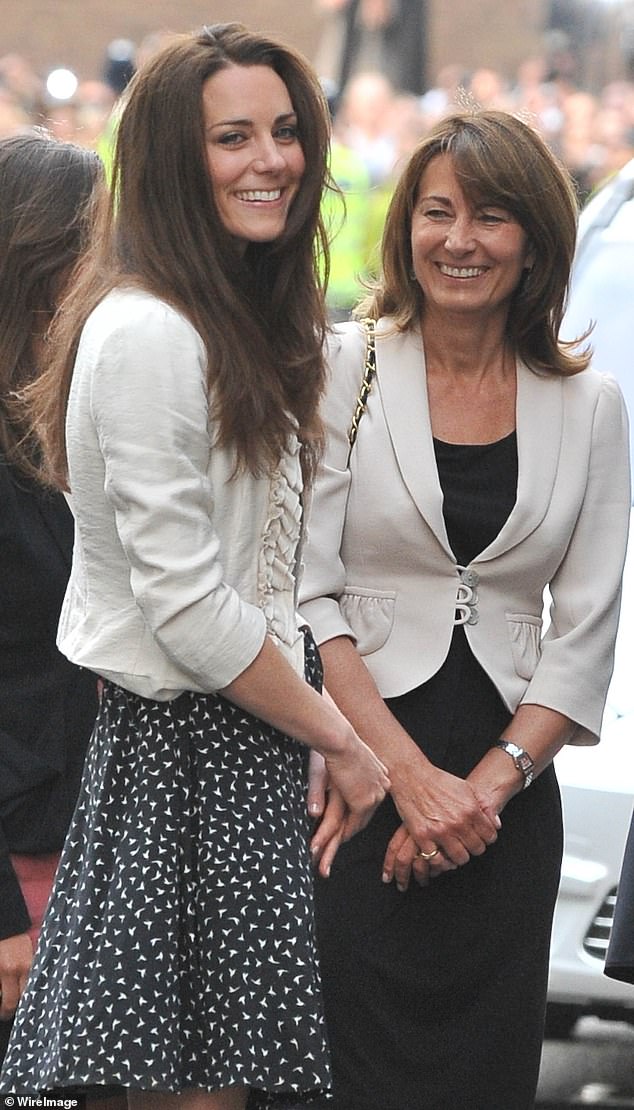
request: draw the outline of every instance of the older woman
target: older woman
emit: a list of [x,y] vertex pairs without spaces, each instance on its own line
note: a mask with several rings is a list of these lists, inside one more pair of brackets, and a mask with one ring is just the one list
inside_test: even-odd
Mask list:
[[[394,194],[383,237],[383,278],[359,312],[367,322],[344,324],[331,339],[331,381],[325,405],[330,444],[315,489],[302,607],[321,646],[327,688],[360,734],[388,766],[393,791],[363,833],[339,852],[332,866],[331,813],[338,813],[335,790],[313,844],[322,876],[317,892],[319,941],[335,1076],[336,1110],[456,1110],[525,1110],[533,1104],[540,1059],[551,923],[563,847],[560,802],[552,759],[563,743],[593,744],[598,737],[612,661],[630,502],[627,419],[615,381],[589,369],[589,354],[557,342],[575,238],[576,200],[569,179],[533,128],[503,112],[479,111],[441,121],[412,155]],[[552,595],[548,628],[541,624],[545,588]]]

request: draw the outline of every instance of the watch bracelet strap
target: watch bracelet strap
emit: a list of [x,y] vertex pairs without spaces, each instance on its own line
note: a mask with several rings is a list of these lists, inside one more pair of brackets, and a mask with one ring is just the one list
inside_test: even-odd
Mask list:
[[[532,782],[534,778],[534,761],[528,752],[522,747],[514,741],[501,739],[495,742],[494,747],[498,748],[504,751],[512,758],[517,770],[521,772],[524,778],[523,789],[526,789]],[[528,765],[523,765],[521,761],[522,757]]]

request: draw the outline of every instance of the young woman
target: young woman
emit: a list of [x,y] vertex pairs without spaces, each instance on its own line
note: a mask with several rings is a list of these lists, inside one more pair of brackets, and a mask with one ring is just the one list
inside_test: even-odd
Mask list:
[[319,694],[319,660],[310,638],[296,623],[295,573],[301,557],[302,505],[322,435],[316,408],[322,386],[323,309],[313,258],[326,165],[328,125],[319,85],[302,58],[292,50],[232,23],[174,39],[136,75],[119,123],[112,199],[99,225],[90,257],[56,333],[56,358],[33,403],[52,478],[71,487],[77,532],[75,556],[58,638],[63,653],[102,676],[104,691],[82,793],[2,1079],[3,1090],[114,1083],[128,1087],[130,1106],[242,1108],[249,1092],[304,1092],[328,1086],[329,1076],[314,948],[305,783],[308,747],[321,753],[348,806],[335,836],[347,837],[367,821],[389,785],[382,766],[331,702]]

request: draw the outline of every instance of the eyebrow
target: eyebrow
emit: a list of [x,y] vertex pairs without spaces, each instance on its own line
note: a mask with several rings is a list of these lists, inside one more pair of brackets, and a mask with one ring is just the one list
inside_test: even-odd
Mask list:
[[442,195],[432,194],[427,194],[418,198],[417,203],[421,203],[425,201],[433,201],[446,204],[450,204],[452,203],[451,199]]
[[[473,203],[473,208],[477,210],[488,207],[501,209],[507,211],[511,211],[503,202],[491,199],[482,198]],[[451,198],[436,194],[422,195],[416,202],[418,204],[431,201],[447,205],[453,205]]]
[[[251,126],[254,121],[246,117],[242,119],[230,119],[218,121],[209,125],[210,129],[227,126]],[[297,113],[293,111],[291,112],[282,114],[275,118],[274,122],[274,126],[290,120],[297,120]]]

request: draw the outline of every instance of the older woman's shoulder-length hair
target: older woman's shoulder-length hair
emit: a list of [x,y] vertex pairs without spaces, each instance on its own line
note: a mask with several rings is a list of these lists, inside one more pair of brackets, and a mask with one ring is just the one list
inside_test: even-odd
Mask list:
[[[323,437],[317,408],[324,375],[321,349],[326,326],[319,258],[327,255],[327,237],[321,220],[320,199],[328,174],[330,124],[326,100],[315,72],[299,52],[269,36],[249,31],[239,23],[213,25],[193,34],[175,35],[138,71],[125,92],[118,125],[110,202],[99,215],[92,250],[56,333],[60,364],[56,369],[57,385],[64,379],[60,402],[52,397],[48,418],[40,405],[39,421],[48,431],[48,453],[59,485],[65,481],[64,415],[79,336],[88,314],[111,288],[124,284],[136,284],[166,300],[188,317],[200,334],[207,349],[210,387],[220,443],[234,446],[239,466],[258,472],[276,464],[291,432],[299,428],[303,460],[310,471]],[[305,171],[282,234],[273,242],[249,243],[242,256],[218,213],[209,176],[203,110],[204,82],[229,66],[270,66],[284,81],[297,116],[299,138],[305,157]]]
[[390,205],[382,241],[382,276],[358,310],[360,315],[393,316],[397,329],[405,331],[417,325],[424,297],[419,285],[412,277],[411,226],[421,176],[432,159],[441,154],[449,154],[466,197],[475,204],[493,204],[507,209],[524,229],[534,253],[534,263],[517,288],[509,311],[508,334],[517,355],[536,369],[566,375],[575,373],[589,365],[589,349],[574,350],[588,335],[571,344],[557,340],[565,305],[576,240],[578,206],[573,180],[535,129],[507,111],[476,110],[450,116],[437,123],[413,153],[398,182]]

